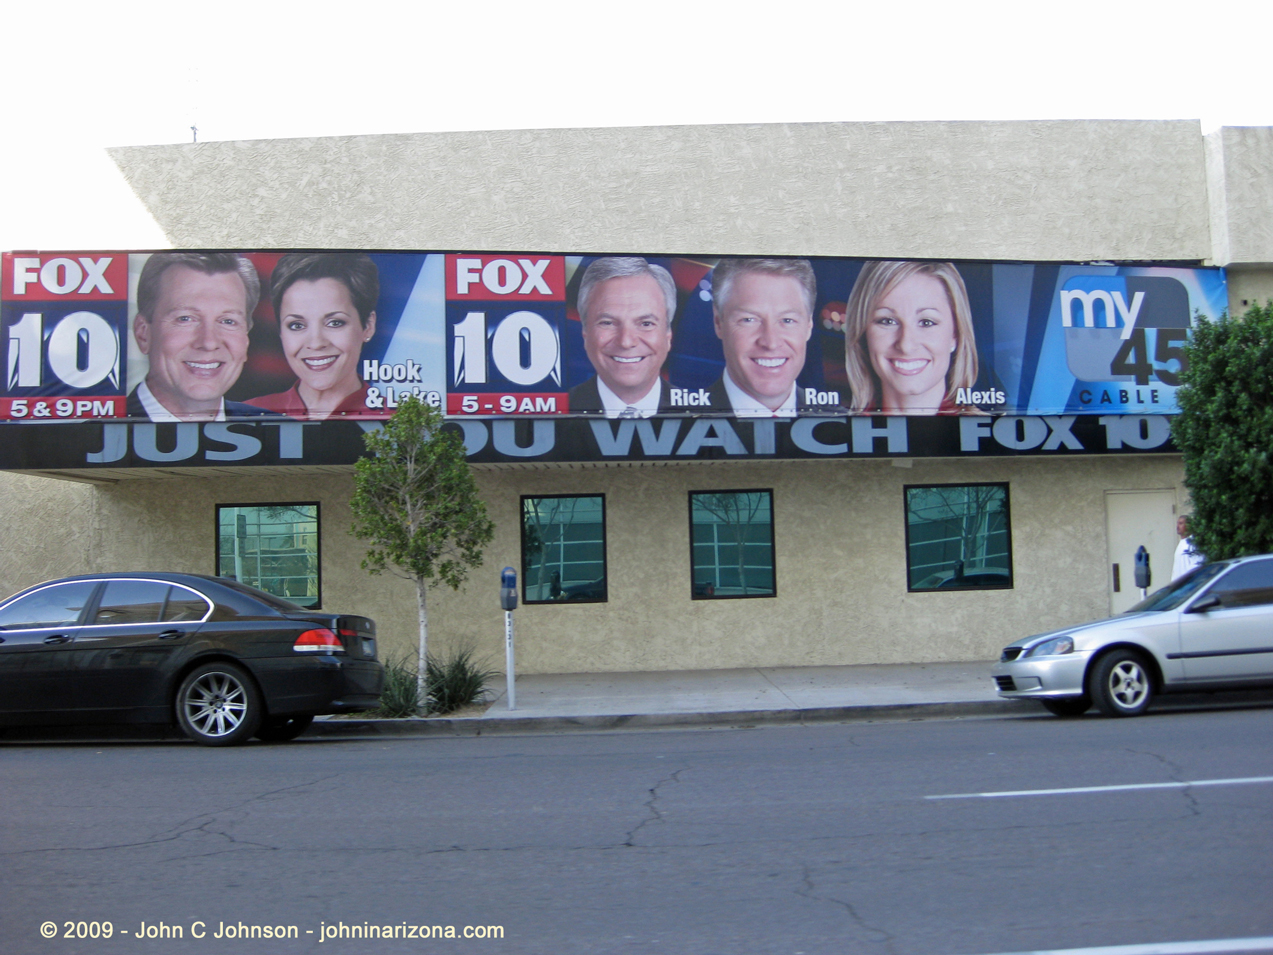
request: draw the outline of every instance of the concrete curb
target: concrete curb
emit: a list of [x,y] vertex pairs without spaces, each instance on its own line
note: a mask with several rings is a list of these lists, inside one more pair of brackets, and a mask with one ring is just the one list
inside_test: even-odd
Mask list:
[[765,724],[782,724],[1002,716],[1026,713],[1030,709],[1010,700],[864,705],[792,709],[565,716],[508,716],[459,718],[345,719],[317,719],[305,735],[328,737],[404,737],[555,733],[572,731],[589,732],[653,728],[735,727]]

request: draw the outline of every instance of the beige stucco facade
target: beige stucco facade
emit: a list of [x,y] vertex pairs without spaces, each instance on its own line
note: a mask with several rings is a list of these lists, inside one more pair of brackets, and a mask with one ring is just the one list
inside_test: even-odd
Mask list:
[[[607,603],[529,605],[516,611],[519,669],[529,673],[976,660],[994,657],[1001,646],[1020,635],[1108,614],[1109,604],[1105,527],[1105,491],[1168,489],[1183,503],[1180,462],[1173,455],[1076,458],[918,459],[899,467],[887,461],[801,461],[674,466],[486,469],[479,472],[480,486],[498,530],[484,563],[461,592],[437,589],[431,595],[432,636],[438,648],[472,646],[493,663],[502,663],[503,617],[498,605],[498,571],[505,564],[520,568],[520,496],[547,494],[605,494],[609,596]],[[385,653],[407,653],[416,637],[414,589],[391,576],[371,577],[358,567],[365,548],[349,535],[352,478],[341,474],[265,480],[244,472],[239,477],[139,479],[94,487],[15,475],[0,476],[6,498],[44,501],[44,511],[6,531],[1,589],[12,591],[51,576],[126,568],[214,572],[216,504],[316,501],[321,505],[323,606],[370,615],[378,621]],[[1010,494],[1014,589],[968,593],[907,593],[903,485],[1008,482]],[[777,597],[734,600],[691,600],[688,492],[740,488],[773,490]],[[53,532],[35,535],[36,523]]]
[[[990,260],[1159,262],[1226,266],[1232,312],[1273,296],[1273,129],[1224,129],[1203,138],[1196,122],[1095,122],[826,124],[499,131],[119,148],[110,154],[174,247],[544,250],[856,256]],[[803,461],[593,467],[528,465],[480,469],[480,486],[499,530],[482,567],[462,592],[434,591],[432,613],[435,646],[471,645],[498,667],[502,659],[502,618],[496,600],[498,568],[520,567],[519,508],[522,494],[605,494],[609,598],[606,603],[527,606],[517,612],[519,666],[528,673],[989,659],[1019,635],[1107,614],[1110,596],[1105,509],[1109,490],[1168,490],[1177,509],[1188,509],[1178,456],[1110,456]],[[140,568],[213,572],[216,504],[315,500],[321,504],[323,604],[377,618],[387,653],[405,652],[415,638],[414,592],[406,583],[361,572],[362,546],[348,536],[349,470],[297,468],[288,473],[222,469],[200,476],[182,469],[82,483],[0,472],[0,592],[71,572]],[[907,593],[903,485],[1007,482],[1010,494],[1014,588],[960,593]],[[773,489],[777,597],[740,600],[691,600],[688,492],[712,489]]]
[[653,253],[766,254],[1050,260],[1130,259],[1200,261],[1211,256],[1206,163],[1198,123],[1188,121],[837,123],[496,131],[324,138],[121,148],[110,151],[136,192],[177,247],[544,250],[603,251],[638,249]]

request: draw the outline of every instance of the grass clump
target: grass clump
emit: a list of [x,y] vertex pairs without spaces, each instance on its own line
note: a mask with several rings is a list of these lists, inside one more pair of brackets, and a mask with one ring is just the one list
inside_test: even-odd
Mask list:
[[378,708],[366,714],[373,717],[398,718],[413,716],[417,714],[417,673],[416,668],[408,656],[386,658],[384,662],[385,679]]
[[388,718],[398,718],[423,715],[443,715],[483,701],[487,695],[487,683],[497,675],[497,671],[483,667],[475,660],[473,651],[466,648],[441,659],[429,654],[426,663],[427,704],[422,715],[417,701],[417,682],[418,672],[414,657],[406,656],[385,659],[385,683],[380,699],[380,707],[369,715]]

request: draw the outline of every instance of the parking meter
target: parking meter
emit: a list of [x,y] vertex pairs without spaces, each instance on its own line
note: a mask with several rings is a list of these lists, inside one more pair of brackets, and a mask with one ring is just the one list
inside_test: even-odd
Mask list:
[[1146,548],[1142,544],[1135,553],[1134,574],[1135,586],[1141,589],[1142,593],[1151,585],[1151,577],[1150,556]]
[[506,567],[501,571],[500,592],[500,604],[505,613],[506,659],[506,678],[508,705],[509,710],[515,709],[515,682],[514,667],[515,661],[514,646],[513,613],[518,603],[516,573],[512,567]]
[[512,567],[505,567],[501,573],[500,600],[501,608],[506,611],[516,610],[518,603],[516,573]]

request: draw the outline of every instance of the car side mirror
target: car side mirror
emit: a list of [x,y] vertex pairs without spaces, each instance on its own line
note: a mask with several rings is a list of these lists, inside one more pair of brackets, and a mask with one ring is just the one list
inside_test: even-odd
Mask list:
[[1221,606],[1221,601],[1219,597],[1214,595],[1210,595],[1202,598],[1189,607],[1187,612],[1192,613],[1203,613]]

